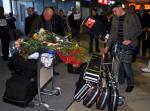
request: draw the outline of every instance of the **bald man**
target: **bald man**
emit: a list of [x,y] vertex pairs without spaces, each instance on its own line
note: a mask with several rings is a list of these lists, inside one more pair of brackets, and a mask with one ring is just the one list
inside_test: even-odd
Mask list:
[[62,20],[61,17],[56,14],[55,15],[55,11],[53,7],[46,7],[43,11],[42,15],[36,19],[34,21],[32,25],[32,34],[38,31],[39,31],[40,28],[42,28],[50,32],[53,32],[61,36],[64,36],[65,32],[64,29],[64,25]]

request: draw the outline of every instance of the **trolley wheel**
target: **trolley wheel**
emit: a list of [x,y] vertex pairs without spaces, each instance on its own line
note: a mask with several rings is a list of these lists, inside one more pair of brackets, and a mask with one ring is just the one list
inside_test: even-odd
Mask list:
[[56,97],[57,96],[61,95],[61,88],[60,87],[56,87],[54,88],[55,92]]
[[125,97],[121,96],[119,96],[118,102],[118,106],[124,106],[126,102],[125,101]]
[[28,107],[33,108],[35,107],[34,101],[33,103],[32,101],[28,103]]

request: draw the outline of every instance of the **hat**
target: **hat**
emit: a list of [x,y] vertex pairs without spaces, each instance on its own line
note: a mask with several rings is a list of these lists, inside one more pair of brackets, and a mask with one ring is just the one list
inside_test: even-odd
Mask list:
[[111,9],[115,8],[116,7],[122,7],[122,3],[118,2],[116,2],[112,5]]

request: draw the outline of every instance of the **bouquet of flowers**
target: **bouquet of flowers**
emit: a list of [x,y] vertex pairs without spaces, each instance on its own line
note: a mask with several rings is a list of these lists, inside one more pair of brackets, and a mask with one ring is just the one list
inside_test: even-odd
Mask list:
[[33,38],[27,39],[20,39],[16,41],[16,47],[19,47],[20,49],[20,55],[24,57],[24,58],[28,58],[27,57],[35,52],[36,52],[41,49],[44,49],[52,51],[56,51],[56,52],[61,59],[66,63],[75,64],[79,65],[84,62],[85,56],[84,49],[79,46],[77,42],[73,41],[69,41],[65,38],[57,35],[54,33],[50,33],[47,31],[43,29],[40,29],[40,31],[36,33],[31,37]]

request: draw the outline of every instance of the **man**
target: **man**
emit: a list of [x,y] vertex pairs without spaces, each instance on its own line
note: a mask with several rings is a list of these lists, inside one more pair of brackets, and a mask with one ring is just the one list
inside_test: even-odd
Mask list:
[[[119,43],[123,50],[125,50],[129,52],[132,49],[130,48],[135,49],[138,44],[137,39],[137,38],[142,32],[142,30],[140,22],[136,14],[127,13],[122,7],[122,4],[118,2],[116,2],[112,7],[112,11],[114,15],[112,22],[110,34],[110,36],[106,45],[106,47],[104,51],[107,53],[112,42],[115,43],[113,44]],[[119,84],[124,84],[125,80],[125,76],[126,74],[127,84],[126,92],[131,92],[133,90],[134,86],[134,81],[133,72],[131,64],[132,61],[131,60],[129,61],[128,59],[128,55],[124,58],[126,56],[124,55],[122,56],[121,56],[118,58],[123,57],[123,59],[124,59],[128,60],[127,62],[123,61],[120,61],[119,74],[118,80]],[[134,54],[133,52],[132,54]]]
[[31,27],[32,23],[37,16],[34,12],[34,9],[32,7],[28,7],[30,8],[27,8],[27,11],[28,17],[25,18],[25,34],[26,36],[30,36],[31,31]]
[[16,40],[17,40],[16,33],[16,28],[15,23],[16,19],[13,15],[13,13],[9,13],[9,18],[10,16],[9,21],[9,27],[13,34],[13,38]]
[[146,49],[149,48],[150,48],[149,41],[150,43],[150,37],[149,39],[150,31],[150,20],[149,22],[150,18],[150,14],[145,10],[145,8],[144,4],[141,4],[140,7],[140,12],[138,14],[141,18],[141,22],[143,30],[142,37],[142,56],[145,56],[146,54]]
[[67,17],[62,9],[60,9],[59,12],[59,16],[60,16],[62,20],[64,25],[64,29],[65,33],[68,32],[68,24]]
[[2,50],[3,60],[6,60],[6,62],[9,58],[9,46],[10,38],[9,34],[8,21],[7,21],[5,16],[4,15],[4,8],[2,7],[0,7],[0,37],[2,45]]
[[[32,26],[31,31],[31,35],[36,32],[40,30],[42,28],[48,31],[49,32],[53,32],[57,34],[58,35],[63,36],[65,35],[64,28],[62,20],[60,16],[56,15],[55,11],[53,7],[46,7],[43,11],[42,15],[36,18],[33,23]],[[59,73],[54,71],[54,75],[59,75]]]
[[73,8],[72,10],[72,14],[68,17],[69,23],[69,25],[71,28],[72,39],[74,39],[78,41],[79,43],[80,39],[80,30],[81,18],[77,16],[78,17],[74,17],[79,14],[80,13],[78,13],[76,8]]
[[54,8],[52,7],[46,7],[43,12],[41,16],[37,17],[32,24],[31,33],[31,35],[36,32],[40,30],[40,28],[42,28],[50,32],[53,32],[61,36],[64,36],[65,35],[63,22],[62,21],[61,17],[56,14]]
[[[98,35],[93,32],[89,31],[89,53],[90,55],[93,51],[93,42],[95,38],[95,48],[96,52],[100,52],[99,45],[99,39]],[[107,22],[107,18],[105,18],[101,15],[100,17],[98,14],[98,10],[95,8],[93,8],[92,11],[92,17],[95,21],[103,23],[104,24],[100,24],[103,25],[98,27],[103,27],[101,28],[105,29],[106,26]],[[97,31],[102,30],[100,28],[98,29],[94,29],[97,30],[99,30]],[[106,30],[104,30],[103,34],[104,32],[104,34],[101,35],[104,35],[105,33],[105,31]]]

